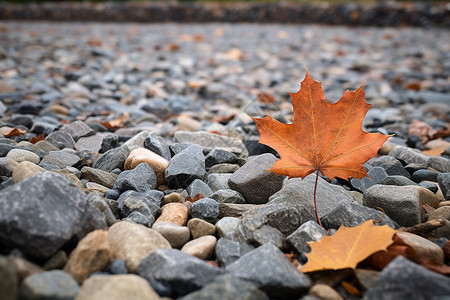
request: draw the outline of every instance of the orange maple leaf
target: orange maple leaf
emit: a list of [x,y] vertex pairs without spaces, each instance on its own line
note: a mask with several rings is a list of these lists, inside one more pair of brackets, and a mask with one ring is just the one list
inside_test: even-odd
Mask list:
[[294,122],[290,124],[281,123],[269,116],[262,118],[253,118],[260,133],[260,142],[274,148],[280,155],[281,159],[275,162],[270,171],[279,175],[287,175],[291,177],[304,177],[316,171],[331,179],[338,177],[346,179],[350,177],[359,179],[368,175],[362,164],[372,157],[376,155],[378,150],[389,136],[378,133],[367,133],[362,130],[362,122],[370,106],[365,100],[365,96],[362,85],[356,90],[351,92],[347,90],[339,101],[334,104],[327,102],[320,83],[316,81],[306,72],[305,78],[301,84],[301,89],[296,93],[290,93],[293,105],[294,117]]
[[307,242],[311,248],[311,252],[306,255],[308,259],[307,263],[300,268],[303,273],[325,270],[333,270],[349,268],[355,269],[357,264],[373,254],[381,250],[386,250],[393,242],[393,236],[397,232],[386,225],[376,227],[371,219],[359,225],[354,227],[349,227],[341,226],[335,234],[331,236],[324,236],[319,242]]

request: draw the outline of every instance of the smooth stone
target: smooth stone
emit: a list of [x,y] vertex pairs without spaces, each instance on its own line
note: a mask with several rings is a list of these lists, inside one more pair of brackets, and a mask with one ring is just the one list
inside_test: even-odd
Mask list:
[[411,177],[411,178],[413,181],[418,183],[422,181],[428,181],[437,182],[437,178],[439,174],[440,173],[431,170],[427,170],[423,169],[424,170],[418,170],[413,173]]
[[344,300],[344,298],[334,289],[330,286],[326,284],[316,283],[310,289],[308,293],[308,295],[310,295],[319,298],[317,299],[336,300]]
[[172,248],[180,248],[188,242],[189,242],[191,233],[188,227],[184,226],[180,226],[172,223],[159,222],[152,225],[152,229],[160,233],[170,244]]
[[114,275],[124,274],[128,274],[128,270],[125,261],[121,259],[116,259],[112,261],[111,262],[105,270],[107,272]]
[[193,239],[208,235],[214,235],[214,234],[216,230],[216,226],[204,220],[197,218],[192,218],[187,222],[187,226],[189,229]]
[[[315,215],[314,208],[314,196],[313,191],[314,189],[316,174],[310,174],[302,180],[295,179],[290,179],[282,188],[281,190],[270,197],[270,203],[275,202],[284,202],[286,201],[294,203],[302,203],[309,210],[311,215]],[[316,196],[318,200],[318,213],[320,219],[332,211],[340,204],[354,201],[352,195],[342,187],[337,185],[331,184],[319,177],[318,180]]]
[[122,193],[128,190],[133,190],[137,192],[144,192],[155,189],[157,185],[157,178],[155,173],[151,167],[147,163],[143,162],[131,170],[124,171],[119,174],[114,184],[114,188],[118,190]]
[[87,279],[90,274],[95,272],[104,270],[110,262],[112,255],[108,239],[108,232],[104,230],[96,230],[91,232],[82,239],[71,253],[64,270],[71,275],[74,279],[80,283]]
[[429,270],[401,256],[398,256],[384,268],[377,278],[375,282],[364,295],[364,298],[368,300],[391,299],[409,299],[412,297],[415,299],[429,299],[431,294],[434,297],[444,297],[450,295],[450,279],[445,276]]
[[75,142],[71,135],[69,133],[62,131],[56,131],[51,133],[44,139],[59,149],[69,148],[70,149],[75,149]]
[[320,226],[317,222],[311,220],[304,223],[297,229],[286,238],[290,245],[291,245],[300,253],[310,252],[311,249],[307,242],[315,242],[321,240],[326,234],[326,230]]
[[352,227],[359,225],[364,222],[368,220],[378,221],[373,223],[377,226],[387,225],[393,229],[397,227],[388,215],[384,215],[382,211],[378,209],[372,208],[355,203],[341,203],[338,207],[321,219],[323,226],[328,229],[332,228],[337,229],[341,226]]
[[215,200],[220,204],[221,203],[227,203],[242,204],[246,204],[246,202],[243,196],[238,192],[231,189],[220,189],[213,193],[210,197],[211,198]]
[[228,217],[240,217],[246,212],[259,207],[259,205],[251,204],[244,204],[224,203],[219,203],[219,218]]
[[415,163],[417,163],[422,164],[426,166],[427,165],[429,160],[429,156],[425,155],[420,152],[419,152],[407,147],[406,147],[399,146],[394,148],[389,152],[389,156],[392,156],[397,159],[406,164]]
[[0,256],[0,292],[4,300],[16,300],[17,296],[18,288],[19,284],[18,283],[18,277],[16,274],[16,270],[14,266],[8,258],[4,256]]
[[136,272],[138,266],[142,260],[151,253],[161,248],[171,248],[170,243],[158,232],[144,226],[125,221],[121,221],[116,223],[109,228],[108,233],[108,239],[112,253],[112,259],[121,259],[125,260],[127,267],[130,272]]
[[152,216],[154,215],[148,214],[144,215],[144,214],[138,211],[132,211],[132,212],[128,214],[125,218],[122,219],[122,221],[126,221],[145,226],[146,227],[151,227],[153,224],[155,220],[156,219]]
[[62,250],[59,250],[51,257],[44,263],[43,267],[45,270],[62,269],[63,269],[66,264],[68,260],[68,258],[66,252]]
[[172,188],[186,188],[190,183],[196,179],[204,180],[206,178],[205,159],[201,147],[197,145],[190,145],[185,149],[172,157],[169,163],[169,165],[165,171],[165,178],[168,186]]
[[122,170],[124,169],[124,164],[130,153],[129,147],[123,145],[122,146],[109,150],[102,154],[93,164],[93,168],[100,169],[107,172],[110,172],[118,168]]
[[351,185],[356,189],[362,192],[366,190],[370,187],[376,184],[380,184],[384,179],[388,177],[388,175],[384,168],[380,167],[372,167],[368,172],[368,178],[367,176],[362,178],[363,179],[352,178],[350,181]]
[[221,266],[226,266],[234,262],[247,253],[255,249],[255,247],[248,243],[242,243],[226,238],[221,238],[216,242],[215,253],[218,261]]
[[52,172],[43,172],[14,185],[0,192],[0,243],[5,247],[18,248],[25,254],[37,259],[47,259],[57,252],[60,248],[70,240],[75,242],[83,237],[89,232],[95,229],[102,229],[106,227],[105,219],[95,206],[87,201],[86,194],[62,175]]
[[74,154],[64,150],[61,150],[57,151],[52,151],[41,160],[40,165],[42,166],[43,164],[50,163],[55,165],[59,167],[60,168],[64,168],[68,166],[73,166],[77,165],[80,161],[80,157]]
[[218,276],[224,273],[221,269],[217,268],[198,258],[185,253],[176,249],[159,249],[143,259],[137,270],[137,274],[146,279],[157,291],[160,290],[159,294],[169,297],[176,298],[183,296],[201,288],[214,280]]
[[257,287],[266,292],[269,297],[282,299],[293,298],[298,298],[308,290],[311,285],[310,279],[305,275],[297,270],[284,254],[274,244],[267,243],[244,255],[237,260],[226,267],[226,270],[233,275],[241,279],[248,280],[254,283]]
[[438,176],[437,181],[441,190],[445,200],[450,200],[450,173],[440,173]]
[[90,277],[84,282],[75,300],[121,300],[125,299],[134,300],[157,300],[161,299],[158,294],[154,291],[146,280],[134,274],[128,274],[124,275],[112,275],[108,276],[102,275]]
[[154,223],[163,222],[167,222],[172,223],[176,225],[183,226],[185,226],[187,221],[188,215],[188,209],[184,204],[180,203],[168,203],[161,208],[161,214]]
[[273,154],[262,154],[252,159],[245,164],[230,177],[228,184],[230,188],[237,191],[243,195],[247,203],[254,204],[263,204],[268,202],[270,196],[281,189],[283,180],[286,176],[277,175],[268,171],[278,159]]
[[375,185],[365,191],[363,200],[364,205],[372,208],[381,207],[389,217],[400,225],[405,227],[415,225],[424,221],[425,216],[425,212],[423,208],[424,203],[432,207],[437,208],[439,204],[438,198],[431,191],[419,186],[401,186]]
[[184,202],[184,197],[180,194],[176,192],[172,192],[172,193],[165,195],[163,201],[162,200],[162,205],[165,205],[169,203],[180,203]]
[[46,170],[39,166],[33,163],[26,161],[19,163],[15,168],[12,173],[12,178],[16,184],[23,181],[29,178],[41,173],[46,172]]
[[450,206],[441,206],[443,207],[439,207],[429,215],[428,220],[428,221],[433,220],[440,219],[449,220],[450,222]]
[[212,282],[208,284],[201,289],[193,292],[179,299],[180,300],[199,300],[222,299],[245,300],[269,300],[268,296],[249,281],[245,281],[241,280],[236,277],[229,274],[219,276]]
[[450,171],[450,159],[443,157],[430,157],[427,166],[436,170],[442,173],[449,173]]
[[417,183],[406,177],[398,175],[391,175],[393,176],[389,176],[382,180],[381,184],[386,185],[404,186],[413,185],[413,186],[418,184]]
[[143,145],[145,148],[164,158],[168,161],[170,160],[171,156],[170,149],[168,145],[166,144],[162,138],[153,133],[151,133],[147,135],[147,136],[144,140]]
[[216,174],[229,173],[233,173],[237,171],[240,167],[240,165],[236,164],[232,164],[224,163],[222,164],[218,164],[211,167],[208,172],[210,174]]
[[109,188],[113,188],[114,184],[117,179],[118,175],[114,174],[110,172],[104,171],[100,169],[93,168],[85,166],[81,169],[81,173],[82,177],[83,178],[95,183],[100,184]]
[[405,169],[411,174],[418,170],[422,169],[426,169],[428,167],[424,164],[420,163],[410,163],[405,166]]
[[[224,173],[220,174],[209,174],[207,179],[208,185],[213,191],[223,190],[225,189],[229,189],[229,187],[228,182],[232,175],[233,174]],[[210,194],[208,197],[211,196]]]
[[75,145],[75,149],[78,150],[88,150],[92,152],[93,153],[97,153],[101,150],[103,141],[103,136],[100,134],[95,134],[95,135],[84,137],[79,138]]
[[11,149],[5,157],[10,158],[14,160],[19,163],[25,161],[32,162],[30,163],[38,164],[40,161],[40,157],[36,154],[30,151],[21,149]]
[[233,163],[237,160],[237,156],[231,152],[224,149],[218,148],[214,148],[206,155],[205,160],[205,164],[207,169],[208,169],[215,165],[224,163],[228,163],[232,164]]
[[241,219],[233,217],[222,217],[215,225],[217,233],[220,238],[233,239],[235,238],[237,228],[241,221]]
[[414,261],[418,263],[425,259],[429,260],[430,263],[438,265],[443,264],[445,258],[443,249],[435,243],[429,240],[418,235],[407,232],[398,231],[395,235],[402,240],[404,244],[408,245],[413,251],[413,254],[411,258]]
[[214,199],[208,198],[203,198],[201,199],[196,201],[191,204],[189,208],[189,213],[193,218],[197,218],[210,222],[212,222],[218,217],[219,213],[219,208],[218,203]]
[[[421,183],[420,181],[418,185],[425,188],[429,190],[435,194],[437,194],[439,190],[438,184],[426,181],[422,181]],[[441,197],[440,199],[442,199]]]
[[169,165],[169,161],[165,158],[145,148],[134,148],[129,154],[125,162],[124,166],[125,170],[129,170],[133,169],[138,165],[143,162],[147,163],[151,167],[155,173],[157,178],[157,184],[158,186],[162,185],[166,183],[165,175],[165,171]]
[[55,270],[30,276],[25,279],[20,287],[18,297],[20,299],[62,299],[67,300],[74,299],[77,295],[80,289],[80,288],[76,281],[68,274],[60,270]]
[[195,179],[186,189],[187,192],[191,199],[194,199],[196,195],[200,195],[204,198],[206,198],[210,196],[213,192],[209,186],[206,183],[199,179]]
[[92,129],[82,121],[75,121],[70,124],[67,124],[63,126],[59,129],[60,131],[65,132],[71,135],[75,142],[76,142],[82,137],[86,137],[91,136],[96,134],[94,130]]
[[209,235],[205,235],[192,240],[186,243],[181,249],[181,251],[204,260],[210,259],[213,253],[217,240],[215,236]]
[[364,164],[364,166],[375,167],[381,167],[386,170],[386,173],[390,176],[403,176],[407,178],[410,178],[410,174],[403,166],[399,160],[391,156],[384,155],[382,156],[372,158]]
[[39,151],[43,151],[46,153],[48,153],[52,151],[57,151],[61,149],[57,147],[46,140],[41,140],[37,142],[32,146],[31,145],[31,150],[35,153],[39,153]]

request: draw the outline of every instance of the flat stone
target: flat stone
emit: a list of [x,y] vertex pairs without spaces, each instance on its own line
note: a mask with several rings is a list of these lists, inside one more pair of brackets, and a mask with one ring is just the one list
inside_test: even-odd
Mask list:
[[6,156],[7,157],[14,160],[19,163],[25,161],[32,162],[30,163],[38,164],[40,161],[40,157],[36,154],[30,151],[21,149],[11,149]]
[[226,266],[234,262],[247,253],[255,249],[255,247],[248,243],[243,243],[226,238],[221,238],[216,242],[215,253],[218,261],[221,266]]
[[123,222],[118,222],[109,228],[108,233],[108,239],[112,253],[112,259],[123,259],[126,263],[127,267],[131,272],[135,272],[139,264],[146,256],[160,248],[171,248],[170,243],[160,234],[154,230],[131,222],[121,221]]
[[197,218],[210,222],[212,222],[218,217],[219,213],[219,208],[218,203],[214,199],[208,198],[203,198],[201,199],[196,201],[191,204],[189,208],[189,213],[193,218]]
[[45,140],[53,145],[59,149],[69,148],[70,149],[75,149],[75,142],[71,135],[69,133],[61,131],[56,131],[51,133],[47,136]]
[[410,178],[410,174],[403,166],[399,160],[391,156],[384,155],[382,156],[372,158],[364,164],[365,168],[366,166],[373,167],[381,167],[386,170],[386,173],[390,176],[403,176],[407,178]]
[[418,183],[422,181],[428,181],[437,182],[437,178],[440,173],[431,170],[421,169],[423,170],[418,170],[413,173],[411,177],[411,178],[413,181]]
[[204,220],[197,218],[193,218],[188,221],[187,226],[189,229],[193,239],[194,239],[207,235],[214,235],[216,228],[214,225]]
[[181,251],[204,260],[210,259],[214,251],[217,240],[217,238],[211,235],[205,235],[192,240],[186,243],[181,249]]
[[82,239],[71,253],[64,269],[67,273],[71,274],[74,279],[81,283],[92,273],[104,270],[109,264],[112,255],[108,239],[108,232],[103,230],[96,230],[91,232]]
[[118,175],[99,169],[88,167],[86,166],[81,169],[81,173],[82,177],[92,182],[94,182],[100,184],[109,188],[113,187],[115,182],[117,179]]
[[76,155],[65,150],[61,150],[59,151],[52,151],[41,160],[40,164],[41,166],[47,163],[50,163],[55,165],[59,167],[60,168],[64,168],[68,166],[75,166],[80,161],[80,157]]
[[61,149],[57,147],[46,140],[41,140],[37,142],[32,146],[31,145],[31,150],[36,153],[39,153],[39,151],[43,151],[47,153],[48,153],[51,151],[57,151]]
[[134,149],[130,152],[128,157],[125,162],[124,166],[125,170],[129,170],[133,169],[138,165],[143,162],[147,163],[151,167],[155,173],[157,178],[157,184],[158,186],[162,185],[166,183],[165,175],[164,173],[169,165],[169,161],[165,158],[145,148],[140,147]]
[[246,212],[259,207],[259,205],[251,204],[244,204],[224,203],[219,203],[219,218],[228,217],[240,217]]
[[430,157],[428,161],[428,165],[427,166],[436,170],[443,173],[449,173],[450,171],[450,159],[443,157]]
[[188,227],[184,226],[180,226],[172,223],[162,222],[158,222],[152,226],[152,229],[160,233],[170,244],[172,248],[177,248],[179,249],[188,242],[189,242],[191,233]]
[[84,282],[75,300],[121,300],[125,299],[136,300],[157,300],[161,299],[155,291],[154,291],[146,280],[134,274],[106,276],[103,275],[91,277]]
[[68,274],[60,270],[55,270],[30,276],[25,279],[19,289],[19,299],[73,299],[78,293],[80,289],[76,281]]
[[235,190],[242,194],[248,204],[263,204],[268,202],[270,196],[281,189],[283,180],[286,176],[277,175],[271,172],[266,171],[271,168],[277,159],[273,154],[262,154],[252,159],[245,164],[230,177],[228,184],[231,189]]
[[17,183],[22,182],[22,181],[41,173],[46,172],[46,170],[39,166],[33,163],[27,161],[23,161],[25,162],[22,162],[16,166],[12,173],[12,178],[16,184]]
[[418,235],[407,232],[398,231],[396,234],[401,240],[413,250],[412,254],[410,259],[418,263],[426,259],[428,259],[430,263],[435,263],[433,264],[439,265],[444,263],[444,252],[442,248],[435,243],[429,240]]
[[180,203],[169,203],[160,208],[162,209],[161,214],[155,222],[155,223],[162,222],[167,222],[182,226],[186,225],[187,220],[188,216],[188,209],[184,204]]
[[208,169],[215,165],[224,163],[228,163],[232,164],[233,163],[237,160],[237,156],[231,152],[227,150],[219,148],[214,148],[206,155],[205,160],[206,168]]
[[311,220],[304,223],[297,229],[286,238],[290,245],[291,245],[300,253],[310,252],[311,249],[307,242],[315,242],[321,240],[326,234],[326,230],[320,226],[317,222]]
[[422,205],[427,204],[435,208],[439,206],[439,200],[431,191],[419,186],[399,186],[375,185],[365,191],[363,200],[364,205],[372,208],[381,207],[390,218],[402,226],[412,226],[424,221],[425,213]]
[[133,169],[122,172],[118,175],[113,187],[122,193],[128,190],[133,190],[137,192],[144,192],[155,189],[157,185],[157,178],[155,173],[151,167],[146,163],[142,162]]
[[413,185],[417,185],[415,182],[410,179],[409,179],[406,177],[398,175],[391,175],[393,176],[389,176],[382,180],[381,184],[386,185],[404,186]]
[[409,299],[413,293],[414,299],[427,299],[432,295],[435,297],[444,297],[450,295],[450,279],[443,275],[430,271],[419,265],[399,255],[380,273],[372,287],[366,292],[364,297],[369,300],[388,299]]
[[294,266],[276,246],[270,243],[267,243],[248,253],[226,267],[227,271],[238,278],[248,280],[254,283],[257,287],[266,292],[269,297],[285,299],[288,298],[299,298],[308,290],[311,285],[310,279],[305,275],[297,270]]
[[210,198],[214,199],[215,200],[220,204],[221,203],[227,203],[242,204],[246,204],[246,202],[243,196],[238,192],[231,189],[220,189],[211,195]]
[[[229,189],[229,187],[228,182],[232,175],[233,174],[226,173],[222,173],[220,174],[209,174],[207,179],[208,185],[213,191],[216,191],[225,189]],[[210,194],[208,197],[211,196]]]
[[156,290],[160,295],[168,297],[177,298],[183,296],[201,288],[214,280],[218,276],[223,274],[223,270],[215,267],[198,258],[185,253],[179,250],[173,249],[160,249],[152,253],[142,260],[137,270],[138,275],[146,279]]
[[83,122],[81,121],[76,121],[69,124],[65,125],[60,128],[60,131],[65,132],[71,135],[75,142],[76,142],[82,137],[86,137],[90,136],[95,135],[95,131]]
[[388,175],[384,168],[380,167],[373,167],[369,170],[368,175],[368,177],[363,177],[362,179],[352,178],[350,181],[351,185],[356,189],[362,192],[366,190],[370,187],[376,184],[380,184]]
[[122,146],[109,150],[102,154],[93,164],[93,168],[100,169],[107,172],[110,172],[118,168],[122,170],[124,169],[124,165],[126,160],[130,153],[129,147],[122,145]]
[[92,152],[93,153],[97,153],[101,150],[103,141],[103,136],[100,134],[90,135],[92,136],[83,137],[79,138],[75,145],[75,149],[78,150],[88,150]]
[[425,155],[420,152],[419,152],[407,147],[398,146],[398,147],[393,148],[389,154],[389,156],[392,156],[397,159],[405,163],[406,164],[414,163],[418,163],[422,164],[426,166],[428,164],[429,156]]
[[233,217],[222,217],[215,225],[216,229],[219,237],[221,238],[234,239],[235,237],[237,228],[241,221],[241,219]]

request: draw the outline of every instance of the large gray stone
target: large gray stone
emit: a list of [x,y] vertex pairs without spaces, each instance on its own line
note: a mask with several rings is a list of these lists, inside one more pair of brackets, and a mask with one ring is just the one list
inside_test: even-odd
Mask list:
[[356,189],[362,192],[363,192],[370,187],[376,184],[380,184],[384,179],[388,177],[388,175],[384,168],[380,167],[372,167],[368,172],[368,176],[361,178],[363,179],[352,178],[350,181],[351,185]]
[[447,173],[450,172],[450,159],[443,157],[430,157],[429,161],[428,162],[428,167],[432,168],[438,171],[443,173]]
[[47,299],[70,300],[74,299],[78,294],[80,287],[74,278],[66,272],[59,270],[55,270],[37,274],[27,277],[23,282],[19,290],[19,299]]
[[416,163],[427,165],[430,157],[418,151],[416,151],[410,148],[401,146],[399,146],[394,148],[390,151],[389,156],[391,156],[405,163],[405,164]]
[[215,248],[215,253],[220,265],[222,266],[226,266],[232,263],[247,253],[255,249],[255,247],[248,243],[243,243],[225,238],[220,238],[217,242]]
[[244,255],[233,263],[226,267],[227,271],[233,275],[239,278],[251,281],[259,288],[267,293],[269,297],[277,299],[298,299],[309,289],[311,282],[307,276],[297,270],[294,266],[278,248],[271,243],[267,243]]
[[278,159],[274,155],[267,153],[258,156],[250,160],[234,173],[230,178],[228,182],[230,188],[237,191],[243,195],[247,203],[254,204],[263,204],[268,202],[270,196],[281,189],[283,180],[286,176],[277,175],[268,171]]
[[122,144],[122,146],[109,150],[101,155],[98,159],[94,162],[93,167],[104,171],[109,172],[117,168],[123,170],[125,162],[130,152],[128,146]]
[[91,230],[106,228],[106,223],[102,214],[92,205],[87,201],[86,194],[80,189],[72,184],[65,176],[52,172],[43,172],[2,191],[0,195],[0,243],[3,247],[12,248],[17,247],[25,254],[35,258],[46,259],[50,257],[55,253],[67,242],[72,239],[80,239]]
[[400,186],[376,185],[371,187],[364,192],[363,202],[365,206],[373,208],[381,207],[390,218],[402,226],[412,226],[425,221],[425,211],[422,205],[427,204],[436,208],[439,204],[439,199],[431,191],[419,186]]
[[149,164],[142,162],[133,169],[132,170],[122,171],[118,176],[114,184],[114,188],[121,192],[121,193],[128,190],[133,190],[137,192],[144,192],[155,189],[157,185],[157,178],[155,173]]
[[300,253],[309,252],[312,250],[311,249],[307,242],[313,242],[318,241],[323,238],[326,234],[326,230],[320,226],[317,222],[313,221],[307,221],[291,234],[287,237],[287,241]]
[[381,167],[386,170],[386,173],[390,176],[403,176],[409,178],[410,178],[410,174],[403,166],[399,160],[391,156],[383,155],[383,156],[371,158],[370,160],[365,163],[364,162],[364,167],[369,168],[369,169],[373,167]]

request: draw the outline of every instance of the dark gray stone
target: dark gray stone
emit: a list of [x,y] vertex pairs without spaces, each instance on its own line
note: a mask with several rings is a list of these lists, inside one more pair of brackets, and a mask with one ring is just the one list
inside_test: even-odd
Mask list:
[[442,192],[446,200],[450,200],[450,173],[442,173],[438,175],[437,181]]
[[383,155],[385,156],[376,157],[372,158],[364,164],[364,167],[368,167],[369,169],[373,167],[381,167],[386,170],[386,173],[390,176],[400,175],[405,177],[410,178],[410,174],[403,166],[399,160],[391,156],[389,156]]
[[213,192],[209,186],[206,183],[199,179],[195,179],[186,189],[188,196],[189,196],[193,199],[198,194],[202,195],[205,199],[206,198],[211,196]]
[[69,133],[61,131],[55,131],[57,132],[53,132],[46,137],[45,140],[49,142],[55,146],[60,149],[66,148],[75,149],[75,142],[71,135]]
[[189,211],[190,215],[194,218],[198,218],[209,222],[212,222],[218,217],[219,213],[219,208],[218,203],[214,199],[208,198],[203,198],[192,203],[189,207]]
[[450,172],[450,159],[443,157],[430,157],[429,161],[427,166],[436,170],[443,173],[447,173]]
[[64,271],[58,270],[54,270],[39,274],[31,275],[24,280],[19,290],[19,299],[47,299],[70,300],[74,299],[78,294],[80,287],[74,278]]
[[241,222],[238,226],[238,234],[242,235],[241,241],[247,241],[258,244],[272,243],[282,249],[286,249],[287,247],[286,237],[296,230],[300,225],[310,220],[314,220],[314,218],[309,211],[302,203],[296,203],[283,202],[279,203],[270,203],[249,211],[244,214]]
[[132,211],[127,217],[122,219],[122,221],[127,221],[142,225],[147,227],[151,227],[155,220],[155,218],[153,215],[149,214],[145,215],[138,211]]
[[379,274],[375,282],[364,295],[364,299],[369,300],[377,300],[381,299],[386,300],[411,299],[419,300],[438,299],[443,299],[450,294],[450,279],[443,275],[430,271],[419,265],[399,255]]
[[427,169],[427,166],[425,164],[419,163],[410,163],[405,166],[405,169],[411,174],[418,170],[423,169]]
[[399,147],[396,147],[390,151],[389,156],[391,156],[406,164],[415,163],[417,163],[422,164],[426,166],[430,157],[412,149],[407,147],[397,146]]
[[2,299],[7,300],[16,300],[18,287],[18,280],[15,267],[11,261],[5,256],[0,256],[0,294],[2,295]]
[[419,183],[419,186],[421,186],[429,190],[435,194],[437,193],[439,189],[438,190],[438,186],[430,182],[424,181],[423,181]]
[[207,182],[208,180],[208,186],[214,191],[222,190],[225,189],[229,189],[229,187],[228,182],[232,175],[233,174],[226,173],[222,173],[220,174],[209,174],[208,177]]
[[107,226],[111,226],[118,221],[107,202],[97,193],[89,193],[87,197],[88,201],[92,203],[103,215],[105,219]]
[[128,269],[126,265],[126,262],[122,259],[116,259],[112,261],[105,270],[107,272],[111,274],[126,274],[128,273]]
[[150,285],[158,292],[159,289],[171,294],[166,296],[176,298],[190,293],[201,288],[212,281],[219,275],[223,274],[223,270],[212,266],[199,258],[195,257],[175,249],[158,249],[142,260],[137,269],[137,274],[149,281]]
[[81,121],[76,121],[69,124],[65,125],[60,128],[60,131],[65,132],[71,135],[75,142],[82,137],[86,137],[91,136],[96,134],[96,132],[83,122]]
[[133,169],[121,172],[117,178],[114,184],[113,188],[117,190],[122,193],[128,190],[133,190],[137,192],[144,192],[155,189],[157,185],[157,179],[156,175],[150,165],[144,162],[142,162]]
[[234,190],[230,189],[221,189],[212,194],[210,197],[211,198],[215,200],[219,203],[228,203],[241,204],[245,204],[246,202],[243,196],[238,192]]
[[418,183],[422,181],[428,181],[437,182],[437,178],[440,173],[430,170],[422,169],[416,171],[412,174],[411,178],[414,182]]
[[100,184],[104,186],[109,188],[113,188],[115,182],[116,182],[118,175],[99,169],[88,167],[86,166],[81,169],[81,173],[82,177],[83,178],[95,183]]
[[320,226],[317,222],[311,220],[302,224],[299,228],[289,235],[286,239],[289,243],[291,245],[300,253],[309,252],[311,251],[311,249],[307,242],[313,242],[318,241],[323,238],[326,234],[326,230]]
[[8,157],[0,157],[0,176],[2,176],[11,177],[14,170],[17,167],[18,163],[14,160]]
[[197,145],[191,145],[171,158],[168,168],[165,171],[165,176],[167,184],[170,188],[186,188],[194,179],[206,180],[205,159],[201,147]]
[[228,299],[239,300],[269,300],[268,296],[249,281],[242,280],[229,274],[219,276],[212,282],[202,288],[179,299],[180,300],[209,300],[213,299],[218,300],[224,300]]
[[205,160],[206,168],[208,169],[215,165],[223,163],[228,163],[233,164],[237,160],[237,156],[232,153],[231,152],[224,149],[219,148],[215,148],[206,155]]
[[[0,195],[0,243],[3,247],[18,248],[24,253],[32,257],[46,259],[50,257],[66,243],[73,238],[81,238],[91,230],[106,228],[104,218],[96,208],[89,204],[83,191],[74,185],[65,176],[52,172],[43,172],[2,191]],[[103,224],[100,224],[99,215],[103,218]]]
[[117,148],[112,149],[104,153],[94,162],[93,167],[105,171],[110,172],[117,168],[123,170],[125,162],[130,152],[128,146],[124,145]]
[[151,216],[155,217],[160,214],[161,210],[161,202],[164,196],[162,192],[154,190],[145,193],[141,193],[134,191],[130,190],[123,193],[117,200],[120,211],[122,216],[126,217],[134,212],[139,212],[144,215],[150,218]]
[[164,141],[162,138],[153,133],[150,133],[145,139],[143,143],[143,146],[148,149],[161,156],[169,160],[171,159],[171,155],[169,147]]
[[376,184],[380,184],[388,175],[384,168],[380,167],[372,167],[368,172],[368,177],[363,177],[362,179],[352,178],[350,181],[351,185],[356,189],[362,192],[366,190],[370,187]]
[[382,180],[381,184],[386,185],[406,186],[409,185],[417,185],[415,182],[410,179],[409,179],[406,177],[398,175],[391,175],[393,176],[389,176]]
[[381,219],[381,221],[373,223],[378,226],[387,225],[392,228],[396,230],[396,226],[389,216],[383,214],[383,212],[377,209],[368,207],[355,203],[342,203],[336,208],[331,212],[321,219],[322,225],[328,229],[332,228],[337,229],[342,225],[348,227],[353,227],[358,225],[368,220],[372,220],[376,221]]
[[299,298],[308,290],[311,285],[310,279],[305,275],[297,270],[294,266],[278,248],[271,243],[267,243],[248,253],[226,267],[227,271],[236,277],[250,281],[262,290],[266,292],[269,297],[279,299],[295,299]]
[[54,164],[60,168],[64,168],[68,166],[74,166],[78,164],[80,160],[80,157],[73,153],[68,152],[68,151],[61,150],[59,151],[52,151],[41,160],[39,164],[40,166],[44,165],[48,163]]
[[184,150],[192,144],[190,143],[185,142],[183,143],[174,143],[168,147],[170,148],[172,154],[175,155]]
[[277,175],[271,172],[267,172],[278,159],[272,154],[262,154],[250,160],[234,173],[229,180],[228,184],[230,188],[237,191],[243,195],[247,203],[254,204],[263,204],[268,202],[270,196],[281,189],[283,180],[286,176]]
[[[315,216],[314,207],[314,193],[313,193],[316,175],[314,174],[310,174],[303,180],[296,178],[288,180],[281,190],[270,197],[270,203],[275,202],[283,202],[287,201],[291,203],[302,203],[309,210],[311,215]],[[337,185],[331,184],[320,177],[318,179],[316,196],[319,216],[321,218],[330,212],[343,202],[354,202],[354,199],[351,194],[342,187]]]
[[232,240],[225,238],[220,238],[217,242],[215,248],[215,253],[220,265],[222,266],[226,266],[232,263],[247,253],[255,249],[253,245],[247,243],[243,243]]

